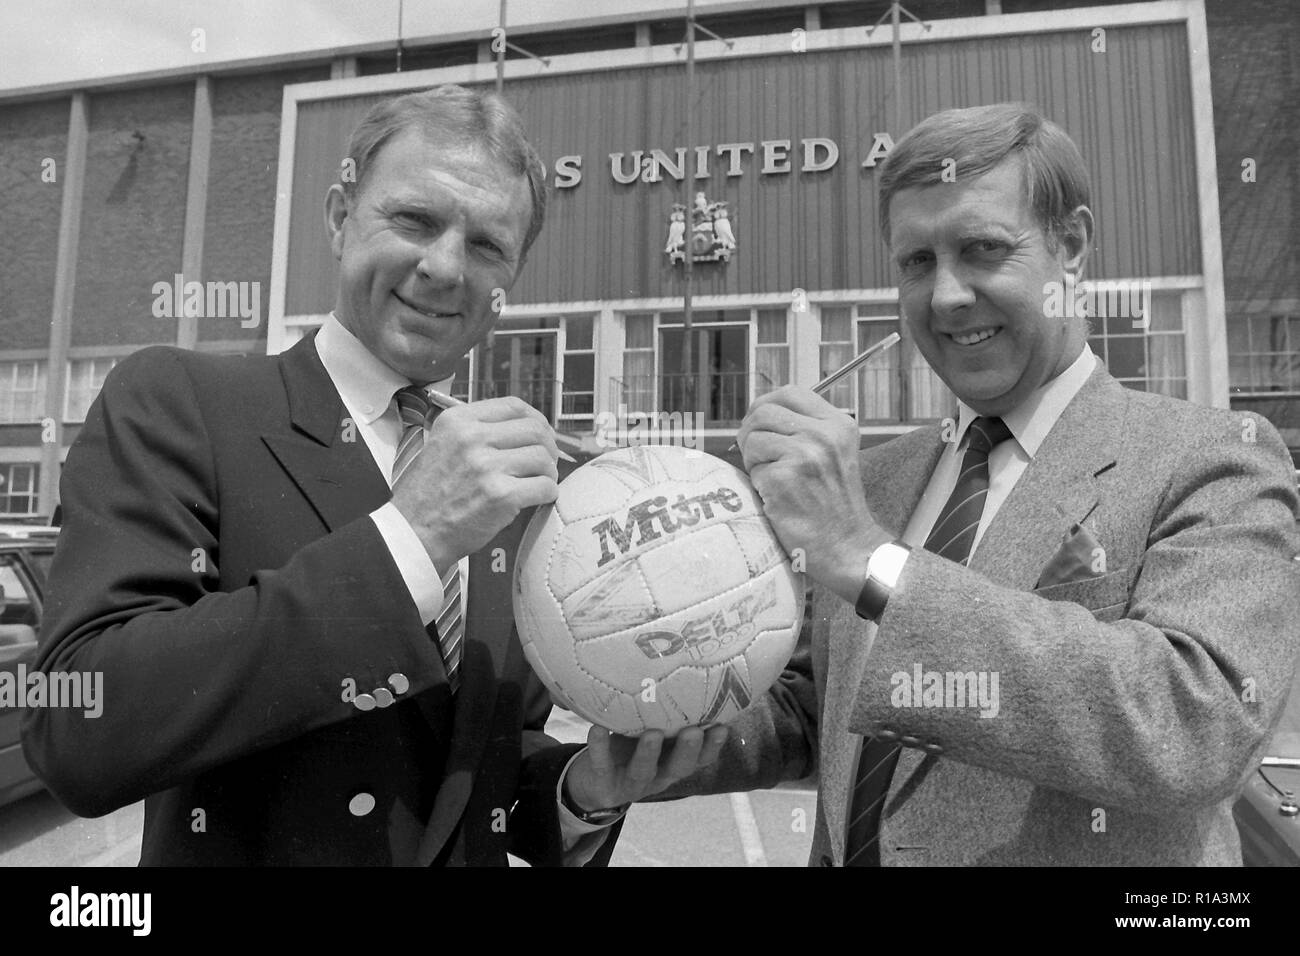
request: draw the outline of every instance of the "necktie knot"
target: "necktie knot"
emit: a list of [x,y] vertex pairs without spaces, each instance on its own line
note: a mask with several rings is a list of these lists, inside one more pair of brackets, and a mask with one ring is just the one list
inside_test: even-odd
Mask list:
[[967,448],[985,455],[1002,442],[1011,437],[1011,431],[1004,421],[997,417],[978,417],[971,423]]
[[410,385],[398,390],[394,396],[403,426],[419,425],[423,426],[433,406],[424,388],[414,385]]

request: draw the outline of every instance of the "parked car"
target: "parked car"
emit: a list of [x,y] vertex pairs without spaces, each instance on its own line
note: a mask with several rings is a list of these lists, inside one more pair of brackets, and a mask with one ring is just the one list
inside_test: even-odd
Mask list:
[[[1244,859],[1248,866],[1300,866],[1300,674],[1296,675],[1286,709],[1267,752],[1234,807],[1234,815],[1241,838]],[[1300,470],[1296,471],[1297,484],[1300,488]]]
[[[58,529],[29,525],[0,525],[0,673],[14,675],[7,680],[16,681],[20,666],[30,670],[35,658],[46,578],[57,540]],[[20,709],[0,706],[0,806],[41,789],[42,785],[29,768],[22,753],[19,729]]]

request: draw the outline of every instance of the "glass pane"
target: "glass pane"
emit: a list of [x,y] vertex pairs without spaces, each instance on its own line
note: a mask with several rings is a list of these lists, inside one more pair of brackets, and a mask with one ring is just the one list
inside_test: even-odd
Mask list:
[[[859,402],[858,421],[895,421],[899,420],[900,392],[899,378],[900,350],[896,347],[874,357],[857,371]],[[898,325],[897,321],[863,321],[858,323],[859,337],[858,350],[862,351],[881,341],[891,333],[897,331]]]
[[1110,336],[1107,343],[1108,369],[1115,378],[1138,378],[1145,379],[1147,374],[1145,341],[1143,336]]
[[787,316],[785,309],[759,309],[757,315],[757,341],[759,345],[768,344],[783,343],[787,342],[786,323]]
[[710,423],[739,423],[748,405],[749,379],[747,364],[748,326],[693,329],[691,368],[685,368],[685,328],[661,329],[661,364],[659,382],[662,410],[699,413]]
[[[821,342],[850,342],[852,337],[851,326],[851,309],[847,307],[823,307],[821,311]],[[847,361],[851,356],[845,356],[843,361]]]
[[[819,380],[842,366],[852,358],[852,345],[848,341],[842,344],[820,345]],[[825,397],[830,404],[838,408],[847,409],[852,408],[852,377],[848,376],[833,385]]]
[[592,334],[593,324],[592,317],[567,317],[565,320],[566,350],[574,351],[579,350],[588,350],[592,348]]
[[776,346],[757,346],[756,354],[755,393],[761,395],[789,383],[789,348],[783,344]]
[[625,344],[626,349],[648,349],[653,347],[653,317],[648,314],[627,314],[625,318],[626,339]]
[[[1182,296],[1176,293],[1171,294],[1153,294],[1150,308],[1149,329],[1154,332],[1169,331],[1184,332],[1184,326],[1181,305]],[[1237,324],[1230,321],[1229,326]]]
[[575,394],[565,392],[562,401],[562,415],[566,416],[575,415],[590,415],[594,413],[594,398],[592,393],[579,393]]
[[522,331],[548,329],[558,329],[560,322],[559,316],[536,316],[508,317],[504,316],[498,320],[495,327],[496,331]]
[[[36,622],[31,594],[23,577],[16,566],[17,558],[13,555],[0,555],[0,625],[18,625],[35,626]],[[5,500],[0,496],[0,502]]]
[[[451,389],[451,395],[464,401],[470,401],[471,397],[469,393],[470,387],[470,356],[466,355],[461,359],[456,368],[454,380]],[[474,398],[483,397],[475,394]]]
[[618,402],[625,405],[631,414],[643,414],[655,411],[654,398],[654,355],[651,350],[625,352],[623,360],[623,385]]
[[592,391],[594,382],[594,355],[583,354],[581,355],[566,355],[564,363],[564,377],[563,382],[565,391]]
[[908,420],[930,420],[942,418],[953,413],[954,400],[946,386],[928,364],[918,349],[911,347],[908,365],[909,389],[911,397],[911,407],[907,415]]

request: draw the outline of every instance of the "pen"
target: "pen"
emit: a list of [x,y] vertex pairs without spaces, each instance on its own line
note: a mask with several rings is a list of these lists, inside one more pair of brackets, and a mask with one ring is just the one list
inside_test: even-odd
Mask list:
[[[869,347],[844,365],[826,376],[813,386],[812,391],[817,394],[822,395],[842,378],[855,370],[874,355],[895,345],[900,339],[899,333],[893,332],[880,341]],[[734,442],[729,446],[728,451],[734,451],[739,446]]]
[[[464,405],[467,403],[451,395],[432,389],[425,390],[431,403],[443,409]],[[571,463],[576,463],[576,459],[562,449],[558,449],[559,457]],[[557,443],[561,441],[561,436],[556,432]]]

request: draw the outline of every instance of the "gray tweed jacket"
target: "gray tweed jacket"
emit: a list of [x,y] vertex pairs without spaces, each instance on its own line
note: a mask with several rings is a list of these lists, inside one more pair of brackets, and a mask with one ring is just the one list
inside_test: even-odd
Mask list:
[[[892,782],[880,836],[883,865],[1241,865],[1241,852],[1230,806],[1282,713],[1300,649],[1300,539],[1295,526],[1298,504],[1289,457],[1273,426],[1251,413],[1212,409],[1124,388],[1099,367],[1068,406],[986,531],[969,569],[915,549],[869,648],[867,625],[838,596],[814,588],[810,673],[796,658],[773,690],[739,719],[718,763],[663,796],[760,788],[816,773],[819,791],[811,864],[841,864],[858,735],[887,730],[905,745]],[[939,428],[931,425],[862,453],[862,473],[869,506],[882,525],[901,534],[944,448]]]

